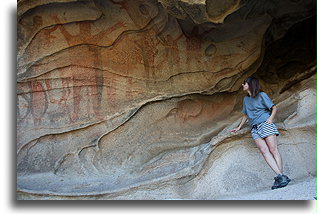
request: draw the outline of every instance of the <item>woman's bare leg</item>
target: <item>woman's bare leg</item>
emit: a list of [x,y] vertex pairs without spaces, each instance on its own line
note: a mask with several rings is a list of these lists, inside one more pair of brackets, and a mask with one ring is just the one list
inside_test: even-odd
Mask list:
[[277,143],[277,139],[276,135],[271,135],[273,136],[269,136],[265,138],[265,140],[269,149],[270,152],[273,156],[281,172],[281,175],[283,172],[283,168],[282,159],[280,154],[278,150]]
[[254,140],[256,145],[259,149],[263,156],[265,160],[272,169],[276,174],[282,174],[274,158],[270,152],[268,146],[265,141],[265,140],[259,138]]

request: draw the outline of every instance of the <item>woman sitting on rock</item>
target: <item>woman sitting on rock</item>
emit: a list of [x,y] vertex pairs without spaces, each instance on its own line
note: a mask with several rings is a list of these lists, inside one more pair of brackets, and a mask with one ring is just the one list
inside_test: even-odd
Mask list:
[[275,181],[272,187],[274,189],[285,187],[291,180],[287,176],[283,174],[283,170],[282,161],[280,154],[277,147],[277,137],[279,133],[274,123],[273,122],[277,109],[268,95],[261,90],[260,85],[258,79],[252,77],[248,77],[242,85],[244,91],[246,91],[249,95],[244,97],[243,106],[243,111],[244,115],[241,122],[238,127],[230,131],[235,133],[240,130],[244,123],[248,120],[251,127],[251,133],[252,137],[255,141],[256,146],[258,147],[268,165],[270,166],[277,175],[278,176],[274,177]]

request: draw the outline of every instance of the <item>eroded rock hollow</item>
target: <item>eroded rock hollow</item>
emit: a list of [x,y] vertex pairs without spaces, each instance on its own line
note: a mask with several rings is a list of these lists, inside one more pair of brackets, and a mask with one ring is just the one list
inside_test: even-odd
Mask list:
[[293,178],[299,179],[315,175],[315,1],[273,0],[250,1],[246,0],[63,0],[19,0],[18,4],[17,79],[17,187],[19,199],[196,199],[216,199],[223,196],[238,194],[270,187],[274,174],[265,162],[252,140],[247,125],[237,134],[229,133],[240,121],[244,93],[241,89],[241,84],[246,77],[253,75],[259,78],[263,89],[277,105],[278,111],[276,122],[281,134],[278,138],[279,147],[284,160],[284,170]]

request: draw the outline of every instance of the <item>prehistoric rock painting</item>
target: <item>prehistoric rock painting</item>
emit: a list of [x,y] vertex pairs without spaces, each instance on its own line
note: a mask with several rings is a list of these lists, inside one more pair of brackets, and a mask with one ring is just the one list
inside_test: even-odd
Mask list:
[[[152,0],[86,0],[82,1],[68,0],[44,0],[38,1],[20,0],[18,4],[17,77],[17,157],[18,189],[21,198],[36,197],[32,194],[46,194],[51,197],[78,196],[82,199],[99,196],[103,199],[123,199],[146,198],[147,189],[152,189],[150,199],[185,198],[208,199],[231,193],[229,188],[225,188],[227,192],[219,192],[211,176],[223,171],[213,171],[211,166],[226,157],[225,170],[230,168],[230,156],[219,155],[219,151],[225,152],[248,136],[247,128],[239,136],[232,136],[227,130],[237,122],[242,105],[243,92],[239,88],[245,77],[253,74],[259,77],[265,90],[286,110],[290,106],[288,114],[281,114],[278,123],[285,134],[282,142],[289,140],[289,129],[295,132],[304,128],[308,134],[302,146],[312,147],[310,141],[313,137],[312,126],[316,123],[309,118],[314,112],[312,105],[295,98],[315,99],[315,93],[309,93],[313,87],[315,57],[311,49],[315,47],[313,31],[307,39],[295,33],[313,25],[314,1],[263,1],[243,3],[239,1],[216,1]],[[206,197],[203,186],[208,184],[213,187],[211,196]],[[289,54],[279,55],[279,49],[286,43],[290,45],[283,51]],[[315,170],[308,167],[306,172],[298,172],[297,176],[307,173],[315,174]],[[301,127],[295,126],[296,121],[304,121]],[[307,51],[311,51],[311,57],[303,57]],[[238,143],[239,149],[248,148]],[[308,157],[313,160],[314,154],[309,153]],[[293,147],[294,154],[301,153]],[[302,44],[309,40],[308,46]],[[198,190],[195,194],[189,192]],[[298,50],[291,52],[291,48]]]

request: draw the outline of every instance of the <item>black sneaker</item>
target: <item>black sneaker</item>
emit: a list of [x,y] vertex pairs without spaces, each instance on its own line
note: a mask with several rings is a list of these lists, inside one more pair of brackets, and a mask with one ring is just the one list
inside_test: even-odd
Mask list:
[[290,180],[287,176],[283,175],[281,177],[280,183],[280,187],[283,187],[287,186],[290,181]]
[[273,186],[272,185],[272,190],[279,188],[280,180],[281,180],[281,176],[279,175],[275,177],[274,176],[274,181],[275,179]]
[[291,180],[288,176],[284,175],[281,175],[286,178],[287,182],[289,183]]
[[275,180],[275,181],[272,187],[272,190],[279,188],[281,188],[287,186],[288,184],[291,180],[292,179],[290,179],[285,175],[279,175],[274,178]]

